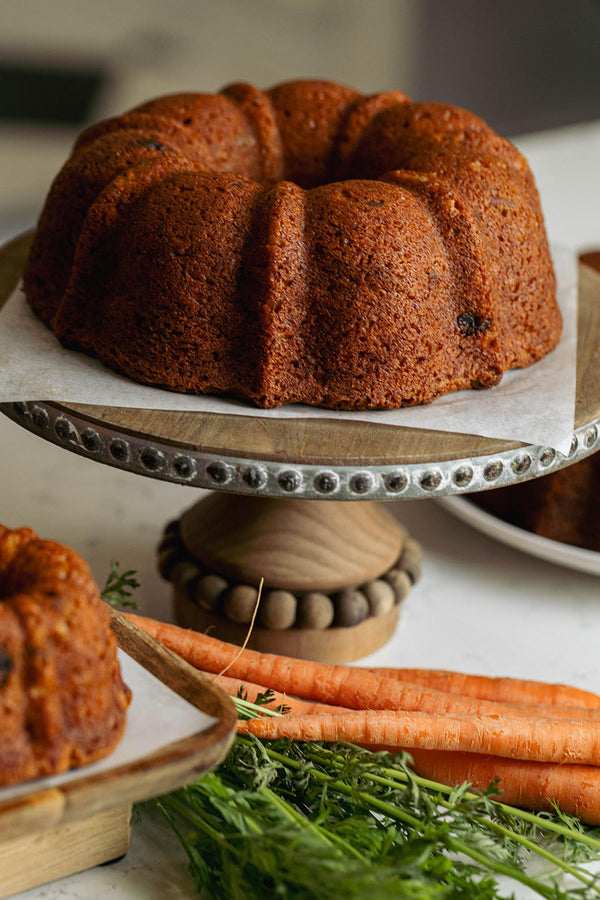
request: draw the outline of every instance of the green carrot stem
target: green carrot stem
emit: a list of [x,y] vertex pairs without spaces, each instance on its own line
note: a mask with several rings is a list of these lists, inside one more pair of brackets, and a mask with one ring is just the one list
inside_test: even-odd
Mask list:
[[579,880],[583,883],[593,888],[594,892],[600,895],[600,887],[597,883],[597,879],[586,874],[541,846],[536,844],[525,836],[508,828],[500,823],[489,820],[482,817],[477,817],[477,821],[489,829],[510,839],[518,843],[531,852],[537,854],[567,874],[569,874]]
[[[421,824],[418,818],[402,810],[394,804],[353,788],[333,777],[313,768],[310,773],[316,780],[344,794],[360,800],[366,808],[377,811],[414,829],[418,829]],[[498,874],[513,878],[543,896],[551,899],[554,895],[553,890],[542,885],[517,868],[488,856],[480,851],[474,849],[457,838],[448,835],[448,845],[451,850],[464,854]],[[569,864],[532,843],[528,841],[528,848],[545,858],[550,860],[563,871],[573,874],[585,883],[594,887],[595,892],[600,892],[593,882],[593,878],[589,880]],[[300,763],[270,748],[267,755],[293,768],[300,769]],[[392,779],[384,779],[372,772],[364,775],[380,785],[395,786]],[[521,837],[516,832],[504,827],[503,833],[516,841]],[[537,823],[542,827],[546,825],[546,820],[537,816]],[[238,740],[251,743],[249,739],[239,735]],[[483,824],[490,825],[489,821],[482,818]],[[429,782],[432,787],[436,782]],[[512,812],[513,808],[507,807]]]
[[[319,839],[333,847],[336,842],[321,829],[316,826],[291,805],[284,800],[268,788],[263,787],[258,791],[269,799],[275,807],[279,809],[282,814],[296,824],[302,827],[308,827],[312,832]],[[359,859],[364,860],[365,858],[356,850],[348,845],[345,845],[348,850]]]
[[[551,820],[529,811],[508,805],[497,799],[489,798],[494,807],[508,816],[520,819],[543,830],[551,832],[571,840],[576,839],[597,852],[600,851],[600,840],[587,833],[570,828],[562,823]],[[369,773],[368,777],[383,786],[393,787],[395,781],[405,785],[411,780],[420,787],[442,794],[451,794],[455,788],[418,775],[411,771],[410,776],[401,771],[389,768],[381,768],[385,775],[379,775],[375,773]],[[464,796],[468,799],[476,799],[482,795],[473,792],[466,792]],[[310,749],[306,752],[314,758],[319,758],[318,749],[315,744],[315,749]],[[326,763],[330,764],[332,758],[328,754]],[[338,754],[336,759],[343,762],[343,758]],[[346,745],[355,749],[355,745]]]
[[159,806],[163,805],[172,809],[178,813],[193,825],[202,830],[214,840],[222,842],[222,834],[211,825],[204,816],[200,815],[197,811],[193,810],[180,799],[175,792],[162,797],[157,800]]

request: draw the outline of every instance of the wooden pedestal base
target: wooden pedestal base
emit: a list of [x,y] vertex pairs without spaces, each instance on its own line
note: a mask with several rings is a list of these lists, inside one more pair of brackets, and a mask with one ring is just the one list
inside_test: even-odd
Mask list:
[[178,623],[241,646],[249,636],[248,646],[261,651],[333,663],[348,662],[369,655],[388,641],[397,625],[400,604],[419,574],[421,548],[383,505],[368,501],[352,502],[257,498],[215,492],[199,501],[176,522],[169,523],[159,549],[159,570],[174,587],[175,616]]
[[131,804],[107,810],[84,820],[75,821],[44,831],[36,831],[33,826],[30,834],[0,842],[0,898],[6,898],[14,894],[67,876],[120,857],[126,853],[129,847],[131,827]]
[[[386,643],[394,632],[399,616],[399,607],[395,607],[384,615],[368,618],[358,625],[351,627],[330,627],[322,630],[293,628],[282,631],[275,631],[259,627],[253,628],[247,644],[249,648],[268,653],[273,653],[332,664],[345,663],[365,657]],[[241,645],[247,636],[248,627],[228,621],[224,616],[212,614],[201,610],[185,596],[176,590],[174,594],[174,611],[177,622],[185,627],[210,634],[228,642]]]
[[333,591],[352,585],[358,585],[377,577],[397,561],[407,536],[405,530],[382,504],[367,501],[355,502],[257,498],[214,492],[201,500],[181,516],[180,531],[184,546],[207,567],[248,584],[255,584],[264,577],[265,586],[297,591]]

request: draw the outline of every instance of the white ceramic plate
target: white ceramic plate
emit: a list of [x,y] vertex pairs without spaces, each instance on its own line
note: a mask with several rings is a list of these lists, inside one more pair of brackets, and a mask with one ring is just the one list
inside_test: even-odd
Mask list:
[[508,523],[479,508],[465,497],[459,496],[440,498],[436,501],[458,518],[480,531],[504,543],[529,554],[545,560],[591,574],[600,575],[600,553],[545,538]]

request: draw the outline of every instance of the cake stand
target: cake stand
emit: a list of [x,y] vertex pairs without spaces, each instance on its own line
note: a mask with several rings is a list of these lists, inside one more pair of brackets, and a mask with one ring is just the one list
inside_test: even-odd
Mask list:
[[[145,476],[211,490],[209,522],[203,506],[186,524],[190,542],[204,528],[196,543],[211,545],[205,564],[217,561],[222,572],[243,582],[262,574],[269,585],[269,568],[294,555],[299,540],[306,547],[292,577],[305,577],[297,591],[325,591],[323,569],[336,568],[328,591],[358,584],[393,564],[406,535],[380,501],[437,497],[493,488],[544,475],[578,460],[600,448],[600,276],[593,253],[580,260],[577,378],[575,425],[569,452],[564,455],[548,447],[474,436],[345,420],[263,418],[255,415],[231,415],[105,407],[40,401],[5,403],[0,410],[15,422],[44,439],[90,459]],[[20,277],[30,238],[24,234],[0,250],[0,307]],[[345,659],[367,654],[386,641],[395,626],[396,611],[392,611],[381,628],[353,647]],[[308,650],[280,643],[287,637],[273,632],[265,649],[303,654]],[[229,525],[244,520],[244,534],[234,533],[232,553],[223,547]],[[335,628],[324,630],[317,655],[322,657],[333,639]],[[334,533],[333,543],[322,551],[321,534]],[[334,659],[344,658],[343,641],[331,651]],[[307,519],[307,527],[297,527],[295,521]],[[280,543],[282,532],[287,533],[288,542]],[[274,575],[270,583],[283,588]],[[342,639],[347,640],[352,629],[346,629]],[[213,536],[210,522],[218,523]],[[337,524],[329,526],[333,514]]]

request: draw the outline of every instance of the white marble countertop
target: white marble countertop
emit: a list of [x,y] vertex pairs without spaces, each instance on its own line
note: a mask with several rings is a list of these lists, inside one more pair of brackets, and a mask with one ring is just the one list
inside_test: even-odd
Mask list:
[[[500,544],[456,520],[433,500],[395,502],[389,506],[422,544],[424,551],[423,577],[407,598],[397,631],[389,643],[369,659],[374,664],[419,665],[566,682],[600,692],[600,579],[546,562]],[[98,580],[103,584],[111,559],[136,570],[143,585],[138,599],[145,614],[169,615],[170,589],[155,572],[155,549],[164,524],[198,499],[201,492],[137,476],[91,462],[32,435],[0,416],[0,521],[11,527],[28,524],[42,535],[69,544],[88,560]],[[531,161],[541,193],[551,239],[581,249],[600,245],[600,122],[518,140],[519,146]],[[134,823],[131,850],[122,860],[19,895],[20,900],[68,900],[104,896],[151,900],[195,895],[185,858],[174,838],[155,822]],[[530,895],[518,888],[515,897],[524,898]]]

